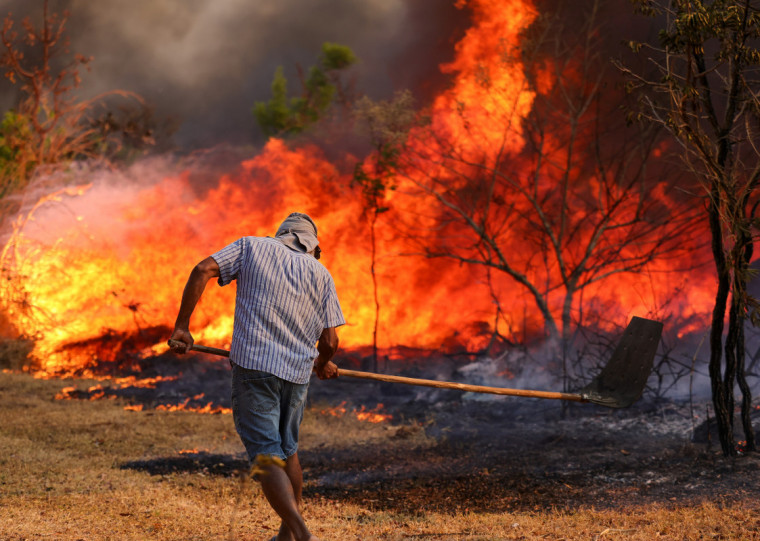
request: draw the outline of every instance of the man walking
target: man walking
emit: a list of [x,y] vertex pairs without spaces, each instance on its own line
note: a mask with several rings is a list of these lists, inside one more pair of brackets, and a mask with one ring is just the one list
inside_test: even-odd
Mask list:
[[[338,368],[331,360],[338,347],[337,327],[345,323],[331,275],[318,261],[320,252],[316,226],[308,214],[292,213],[281,224],[274,237],[243,237],[197,264],[192,271],[185,287],[171,340],[182,342],[186,346],[174,349],[182,354],[193,345],[193,338],[189,330],[190,318],[209,280],[216,277],[221,287],[237,280],[235,311],[230,357],[232,369],[232,403],[235,426],[252,462],[265,472],[258,476],[265,497],[282,520],[276,541],[319,541],[308,529],[299,511],[303,479],[297,452],[299,427],[302,419],[308,385],[312,369],[322,379],[338,377]],[[272,464],[272,456],[284,460],[285,468]]]

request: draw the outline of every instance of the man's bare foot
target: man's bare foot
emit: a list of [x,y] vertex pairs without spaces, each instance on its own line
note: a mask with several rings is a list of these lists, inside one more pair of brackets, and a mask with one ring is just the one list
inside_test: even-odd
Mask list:
[[[281,536],[281,534],[277,534],[279,535],[273,537],[270,541],[293,541],[293,538],[289,533],[285,535],[287,536]],[[309,537],[307,541],[321,541],[317,537],[313,535]]]
[[[280,530],[277,535],[273,537],[270,541],[295,541],[290,531],[283,525],[282,525]],[[306,541],[321,541],[316,536],[312,535]]]
[[283,522],[278,533],[271,541],[295,541],[290,531]]

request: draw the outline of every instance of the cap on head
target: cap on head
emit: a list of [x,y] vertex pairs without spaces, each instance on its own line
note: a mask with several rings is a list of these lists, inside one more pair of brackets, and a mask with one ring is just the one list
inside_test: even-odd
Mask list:
[[289,215],[282,223],[279,227],[275,235],[276,238],[292,249],[304,252],[310,252],[318,246],[319,242],[317,236],[317,228],[315,223],[307,214],[296,212]]

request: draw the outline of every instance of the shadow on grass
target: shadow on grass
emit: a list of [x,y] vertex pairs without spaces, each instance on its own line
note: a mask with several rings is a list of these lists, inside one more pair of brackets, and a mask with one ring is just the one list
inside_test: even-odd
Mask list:
[[[760,453],[727,459],[701,444],[687,442],[679,431],[652,431],[666,420],[663,415],[633,414],[629,417],[590,414],[574,420],[523,421],[492,405],[486,410],[479,404],[458,404],[451,414],[439,412],[427,438],[417,438],[405,431],[389,429],[368,443],[350,444],[345,425],[333,425],[323,420],[319,426],[331,436],[319,443],[305,446],[298,456],[304,469],[304,498],[355,504],[371,510],[424,515],[430,512],[446,513],[597,509],[621,510],[634,505],[685,505],[706,501],[760,501]],[[244,455],[196,452],[128,462],[120,467],[158,475],[182,473],[232,477],[248,466]]]
[[321,497],[367,507],[379,511],[419,514],[423,515],[430,512],[456,513],[461,512],[503,512],[516,509],[531,510],[558,507],[575,508],[588,503],[593,496],[585,493],[585,486],[569,482],[560,476],[542,474],[537,476],[521,460],[512,458],[512,467],[504,465],[504,458],[474,448],[453,446],[443,442],[434,446],[403,453],[389,447],[370,447],[343,452],[307,452],[300,458],[305,470],[304,498]]
[[241,471],[247,470],[249,466],[248,460],[244,456],[224,454],[214,454],[203,452],[196,452],[182,454],[177,456],[159,457],[148,459],[127,462],[121,465],[119,469],[125,469],[141,471],[154,475],[165,475],[177,473],[200,473],[217,476],[230,477],[236,475]]
[[[305,477],[304,495],[306,499],[318,498],[359,505],[373,510],[406,514],[529,511],[553,509],[575,510],[587,508],[604,509],[624,509],[632,505],[667,505],[696,503],[718,497],[736,501],[755,500],[760,494],[760,456],[748,457],[744,460],[726,462],[716,468],[712,458],[680,452],[664,452],[659,456],[627,461],[628,456],[618,453],[623,460],[606,458],[588,451],[591,461],[563,462],[556,455],[550,464],[536,455],[523,456],[441,443],[431,447],[403,453],[392,447],[362,446],[341,450],[305,450],[302,459]],[[191,474],[233,477],[248,469],[246,455],[194,452],[127,462],[119,467],[154,475]]]

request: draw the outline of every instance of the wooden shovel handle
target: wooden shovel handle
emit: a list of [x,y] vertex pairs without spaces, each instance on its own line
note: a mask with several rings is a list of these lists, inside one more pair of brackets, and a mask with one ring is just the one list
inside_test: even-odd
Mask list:
[[[188,350],[212,354],[224,357],[229,357],[230,353],[228,350],[195,344]],[[171,338],[168,342],[169,347],[173,349],[178,348],[186,347],[186,343],[176,340],[171,340]]]
[[[580,394],[517,389],[483,386],[451,382],[381,374],[338,368],[339,376],[367,379],[392,383],[448,389],[470,392],[548,399],[556,399],[583,402],[587,401],[586,397]],[[194,351],[229,357],[229,351],[201,345],[193,345],[190,349]],[[169,340],[169,344],[172,348],[177,341]]]
[[484,386],[434,380],[389,375],[358,371],[339,368],[339,376],[345,376],[394,383],[456,390],[468,392],[472,392],[549,399],[557,399],[584,402],[586,398],[579,394],[518,389]]

